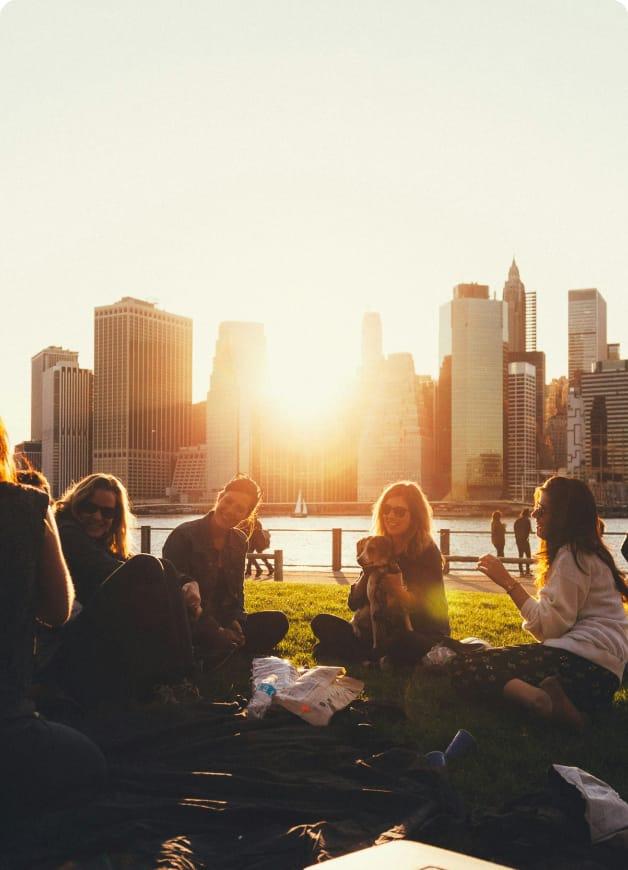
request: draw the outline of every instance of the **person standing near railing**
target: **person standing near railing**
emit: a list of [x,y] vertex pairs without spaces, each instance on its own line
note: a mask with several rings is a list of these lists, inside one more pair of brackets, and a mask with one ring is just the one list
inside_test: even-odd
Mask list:
[[[519,558],[531,559],[531,551],[529,539],[531,532],[530,510],[526,508],[522,510],[520,515],[514,523],[514,532]],[[522,577],[523,575],[531,576],[530,563],[525,564],[520,560],[519,565],[519,573]]]
[[497,557],[504,557],[506,526],[501,520],[501,512],[497,510],[493,512],[491,522],[491,541],[496,550]]

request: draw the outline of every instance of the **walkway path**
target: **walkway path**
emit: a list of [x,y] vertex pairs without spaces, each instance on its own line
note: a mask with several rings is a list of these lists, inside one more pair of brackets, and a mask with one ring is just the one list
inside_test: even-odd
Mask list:
[[[337,572],[323,569],[300,569],[289,567],[284,567],[284,582],[320,583],[335,583],[342,586],[347,586],[358,579],[358,572],[349,570]],[[507,594],[501,588],[478,572],[460,572],[456,571],[446,575],[445,580],[446,589],[451,590]],[[529,593],[533,594],[535,590],[533,582],[527,577],[523,584]],[[263,579],[267,579],[265,574]]]

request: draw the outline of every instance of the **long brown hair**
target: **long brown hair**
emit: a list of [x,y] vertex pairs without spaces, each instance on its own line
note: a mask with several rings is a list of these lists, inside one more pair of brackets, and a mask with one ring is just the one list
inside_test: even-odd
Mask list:
[[10,451],[8,435],[5,425],[1,417],[0,420],[0,482],[16,483],[16,472],[14,463]]
[[384,504],[388,498],[398,496],[405,500],[411,515],[410,525],[407,534],[406,552],[412,557],[418,556],[433,542],[432,533],[432,508],[419,485],[415,482],[406,480],[397,482],[385,488],[373,506],[371,531],[373,535],[386,535],[385,526],[383,521],[382,510]]
[[584,482],[576,479],[555,476],[548,479],[535,493],[535,502],[537,506],[543,492],[549,502],[549,513],[547,527],[547,538],[541,541],[537,555],[538,561],[536,576],[537,586],[541,587],[546,584],[550,568],[560,548],[568,544],[578,568],[583,571],[578,557],[584,554],[592,554],[598,557],[610,570],[616,586],[624,601],[628,601],[628,587],[624,575],[619,570],[601,535],[596,503],[592,492]]
[[70,486],[56,503],[55,508],[56,513],[61,517],[65,513],[70,513],[75,520],[80,521],[79,515],[81,506],[84,502],[89,501],[94,492],[99,489],[113,492],[116,498],[116,509],[110,530],[105,540],[106,546],[112,554],[124,560],[130,555],[129,540],[129,531],[132,515],[127,492],[121,481],[113,475],[102,473],[96,473],[83,478]]

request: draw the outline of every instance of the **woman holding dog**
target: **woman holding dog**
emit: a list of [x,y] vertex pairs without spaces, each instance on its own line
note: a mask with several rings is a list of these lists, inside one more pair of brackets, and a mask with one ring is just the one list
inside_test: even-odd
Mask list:
[[540,590],[538,598],[531,597],[519,581],[511,576],[500,561],[492,555],[483,555],[478,564],[478,569],[506,591],[524,618],[523,627],[541,642],[486,650],[478,653],[457,656],[449,666],[453,679],[459,687],[476,695],[500,695],[542,717],[580,729],[586,724],[586,714],[609,705],[621,682],[628,657],[628,621],[623,604],[628,601],[628,586],[602,539],[594,496],[583,481],[553,476],[537,490],[535,507],[536,533],[541,541],[536,576]]
[[[345,661],[359,661],[387,656],[393,665],[414,665],[435,644],[450,633],[447,604],[443,580],[443,560],[431,534],[432,514],[431,507],[420,487],[412,481],[400,481],[385,488],[373,507],[371,531],[373,535],[384,535],[392,541],[393,554],[401,573],[387,575],[388,596],[409,615],[412,630],[397,630],[383,650],[373,650],[370,643],[356,637],[349,622],[329,614],[320,614],[311,621],[312,629],[319,641],[314,650],[317,656],[323,658],[339,658]],[[351,589],[348,602],[351,610],[356,611],[367,603],[368,571],[364,571]]]

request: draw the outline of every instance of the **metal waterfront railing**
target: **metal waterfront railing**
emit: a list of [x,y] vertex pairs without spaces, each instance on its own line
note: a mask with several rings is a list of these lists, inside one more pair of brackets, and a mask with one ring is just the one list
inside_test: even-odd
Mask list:
[[[338,527],[329,529],[291,528],[268,528],[269,532],[317,534],[315,533],[331,533],[331,563],[306,565],[299,563],[297,567],[318,569],[325,568],[334,572],[341,572],[344,567],[356,567],[354,563],[350,565],[343,565],[342,556],[342,545],[343,529]],[[458,570],[474,570],[480,555],[464,555],[451,552],[451,535],[479,535],[478,530],[465,530],[442,528],[439,532],[439,546],[444,559],[446,572]],[[247,554],[247,557],[256,558],[264,557],[273,563],[275,581],[283,581],[286,564],[284,560],[284,549],[278,549],[271,551],[264,551],[263,554],[253,552]],[[153,527],[149,525],[140,525],[140,548],[142,553],[151,553]],[[500,557],[500,561],[508,565],[529,566],[534,564],[535,558]],[[368,534],[369,529],[345,529],[352,534]],[[624,536],[623,532],[606,531],[605,536]],[[161,532],[172,531],[174,527],[160,527],[153,529]],[[506,535],[514,535],[511,531]]]

